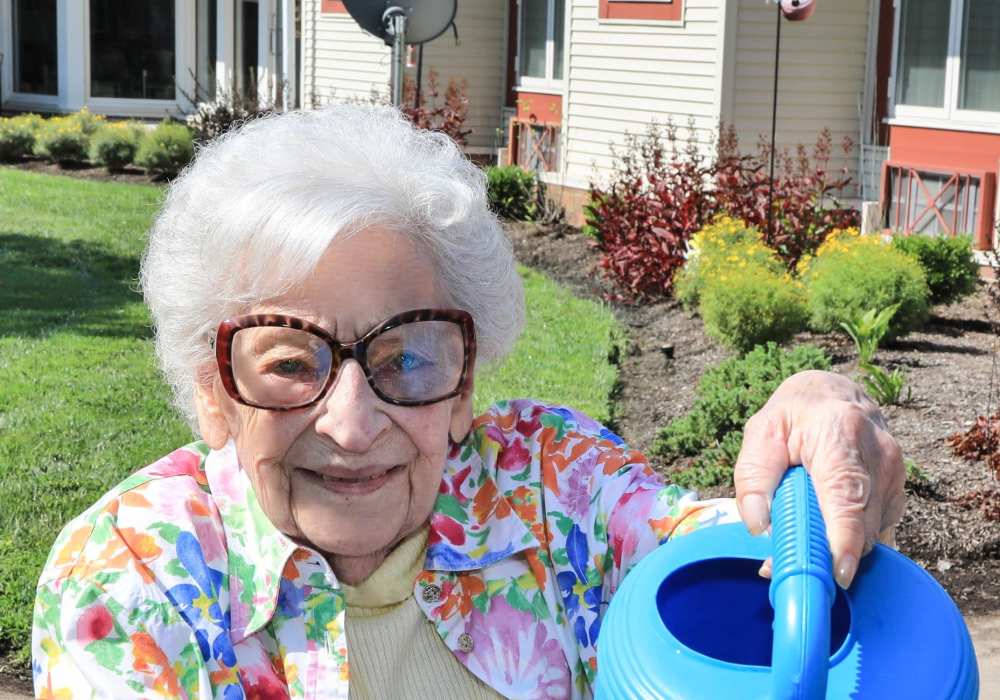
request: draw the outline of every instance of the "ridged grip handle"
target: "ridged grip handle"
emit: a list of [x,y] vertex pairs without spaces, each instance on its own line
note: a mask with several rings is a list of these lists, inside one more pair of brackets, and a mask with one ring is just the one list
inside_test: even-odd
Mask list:
[[776,700],[820,700],[825,698],[829,665],[831,609],[835,596],[831,557],[825,527],[810,477],[803,467],[792,467],[786,473],[775,494],[771,512],[772,525],[773,563],[769,596],[774,612],[772,659],[772,697]]

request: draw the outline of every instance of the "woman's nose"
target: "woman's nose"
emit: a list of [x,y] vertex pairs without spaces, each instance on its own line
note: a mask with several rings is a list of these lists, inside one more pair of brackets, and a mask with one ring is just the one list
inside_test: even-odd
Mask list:
[[331,438],[344,452],[365,453],[391,424],[389,417],[382,411],[382,403],[372,390],[359,363],[349,358],[341,366],[327,395],[321,402],[323,410],[315,425],[317,431]]

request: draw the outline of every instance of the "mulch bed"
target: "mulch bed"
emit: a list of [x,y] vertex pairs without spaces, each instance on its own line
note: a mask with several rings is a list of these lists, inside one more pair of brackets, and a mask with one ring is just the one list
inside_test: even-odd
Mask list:
[[[913,394],[909,403],[882,409],[904,453],[930,477],[926,486],[908,489],[908,507],[896,537],[901,551],[925,567],[946,588],[966,615],[1000,611],[1000,521],[988,519],[986,509],[956,502],[971,492],[1000,489],[983,463],[970,463],[954,455],[944,439],[953,433],[966,430],[978,414],[986,414],[992,374],[995,341],[987,319],[988,300],[983,290],[961,302],[934,308],[931,320],[924,329],[879,350],[878,361],[889,369],[903,367]],[[732,354],[705,334],[700,318],[690,316],[674,300],[638,306],[611,302],[613,313],[630,334],[630,351],[620,360],[620,389],[613,427],[633,446],[647,453],[659,428],[691,409],[696,383],[704,371]],[[598,255],[588,238],[572,228],[510,223],[508,228],[517,258],[524,264],[539,270],[586,298],[605,300],[613,290],[597,268]],[[833,360],[833,371],[854,377],[857,373],[853,344],[842,336],[802,333],[795,341],[824,347]],[[716,487],[703,496],[733,496],[732,487]],[[654,464],[667,477],[676,464]],[[996,386],[991,410],[997,408]]]
[[51,175],[63,175],[86,180],[151,185],[167,184],[165,178],[148,174],[144,169],[137,167],[128,167],[121,173],[109,173],[103,166],[95,166],[88,163],[66,164],[61,165],[34,158],[11,163],[5,163],[3,165],[23,170]]

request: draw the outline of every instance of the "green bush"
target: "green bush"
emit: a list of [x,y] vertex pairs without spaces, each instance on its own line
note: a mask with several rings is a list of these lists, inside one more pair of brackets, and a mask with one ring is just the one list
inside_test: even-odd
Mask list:
[[854,236],[827,244],[809,264],[802,277],[807,289],[810,327],[819,332],[829,332],[840,329],[842,323],[852,321],[870,309],[882,309],[898,304],[899,308],[892,320],[887,336],[889,341],[919,327],[926,321],[929,311],[929,291],[923,269],[915,259],[872,236]]
[[687,260],[673,283],[676,298],[690,311],[697,308],[703,289],[709,280],[719,275],[728,275],[753,265],[779,275],[784,270],[784,266],[771,249],[764,245],[760,231],[746,226],[742,221],[726,216],[719,216],[713,222],[696,233],[689,242]]
[[27,114],[14,117],[0,119],[0,160],[7,161],[18,160],[33,153],[37,132],[41,124],[41,117],[34,114]]
[[767,341],[782,343],[806,328],[808,316],[805,296],[799,282],[792,280],[786,273],[778,274],[758,264],[751,264],[722,275],[714,275],[708,278],[702,291],[699,311],[708,334],[741,354]]
[[83,128],[79,119],[74,114],[69,116],[53,117],[43,121],[37,133],[35,145],[35,152],[47,160],[61,164],[86,161],[88,155],[90,138]]
[[90,149],[90,159],[96,163],[104,166],[111,172],[120,172],[134,161],[140,141],[144,133],[143,127],[139,124],[123,122],[115,122],[106,124],[100,128],[92,138]]
[[160,175],[173,176],[179,172],[189,163],[193,156],[193,141],[191,132],[185,125],[164,120],[153,130],[145,134],[140,144],[135,162],[152,173]]
[[516,165],[511,166],[491,167],[486,169],[487,181],[487,189],[490,207],[497,215],[505,219],[521,221],[533,221],[537,215],[536,196],[536,182],[534,173],[523,169]]
[[651,451],[656,455],[669,460],[685,457],[693,458],[686,468],[671,475],[672,479],[683,486],[703,488],[729,482],[742,440],[742,432],[746,421],[764,405],[770,396],[784,380],[798,372],[811,369],[829,369],[830,360],[821,349],[810,346],[800,346],[790,350],[783,350],[773,343],[766,343],[742,357],[728,359],[705,372],[698,382],[695,404],[688,414],[671,422],[659,432]]
[[973,254],[971,236],[937,236],[911,235],[909,236],[896,236],[892,239],[894,247],[916,259],[924,271],[930,291],[930,303],[935,304],[945,304],[957,301],[972,293],[976,290],[979,277],[978,267]]

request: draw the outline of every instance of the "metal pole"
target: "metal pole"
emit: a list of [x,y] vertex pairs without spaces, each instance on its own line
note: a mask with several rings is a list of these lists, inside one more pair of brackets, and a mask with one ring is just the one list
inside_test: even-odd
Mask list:
[[767,236],[770,241],[773,234],[772,227],[773,219],[774,172],[775,162],[777,106],[778,102],[778,86],[780,59],[781,24],[782,16],[780,2],[776,2],[776,11],[777,23],[775,53],[771,134],[770,151],[769,185],[767,217]]
[[414,109],[419,109],[421,105],[421,94],[422,72],[423,52],[424,44],[420,43],[417,48],[415,91]]
[[393,106],[402,107],[406,56],[405,43],[406,12],[400,7],[390,7],[384,13],[383,20],[393,37],[392,52],[391,81],[391,94]]

